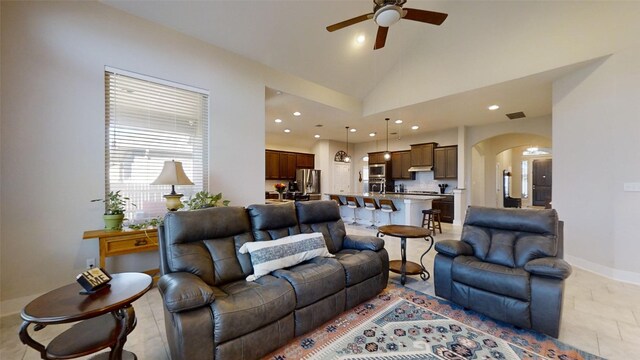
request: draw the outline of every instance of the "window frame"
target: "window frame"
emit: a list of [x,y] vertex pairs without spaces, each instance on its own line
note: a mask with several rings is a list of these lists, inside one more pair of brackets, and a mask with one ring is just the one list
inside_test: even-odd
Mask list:
[[[167,212],[165,200],[162,196],[171,192],[171,185],[150,185],[161,172],[165,160],[182,161],[187,176],[196,184],[191,186],[176,186],[176,192],[184,193],[187,198],[199,191],[208,189],[210,101],[209,91],[195,87],[111,67],[104,66],[105,102],[105,193],[120,190],[124,196],[130,197],[137,206],[127,205],[125,216],[132,222],[142,221],[163,215]],[[124,154],[130,152],[131,160],[123,160]],[[123,88],[118,87],[119,79]],[[128,177],[122,173],[129,171]]]

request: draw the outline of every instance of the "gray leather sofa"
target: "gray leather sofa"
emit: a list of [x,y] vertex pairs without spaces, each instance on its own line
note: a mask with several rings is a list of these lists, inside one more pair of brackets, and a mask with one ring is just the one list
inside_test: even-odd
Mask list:
[[437,296],[450,300],[466,308],[471,309],[498,320],[509,323],[521,328],[532,329],[557,338],[559,333],[565,279],[571,274],[571,266],[562,259],[562,225],[555,210],[511,209],[500,209],[469,206],[460,240],[445,240],[435,244],[436,253],[434,271],[435,292]]
[[[276,349],[295,337],[311,330],[333,317],[382,291],[386,286],[388,278],[388,254],[380,238],[347,235],[336,203],[332,201],[309,201],[280,205],[254,205],[247,207],[221,207],[192,211],[168,213],[159,231],[161,277],[158,286],[165,306],[165,324],[172,359],[256,359]],[[321,231],[328,249],[336,258],[316,258],[288,268],[277,270],[251,283],[244,279],[253,272],[250,255],[238,251],[245,242],[268,241],[291,235]]]

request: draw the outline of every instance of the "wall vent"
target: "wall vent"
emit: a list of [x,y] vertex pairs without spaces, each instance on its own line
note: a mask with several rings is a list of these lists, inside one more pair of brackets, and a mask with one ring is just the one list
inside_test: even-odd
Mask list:
[[523,113],[525,112],[513,112],[515,113],[510,113],[505,115],[511,120],[518,119],[526,117],[527,116]]

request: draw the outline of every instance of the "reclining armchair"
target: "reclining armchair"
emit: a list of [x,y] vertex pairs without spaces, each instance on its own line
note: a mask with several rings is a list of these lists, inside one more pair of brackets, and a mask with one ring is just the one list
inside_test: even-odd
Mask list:
[[557,338],[559,333],[565,279],[571,274],[571,266],[562,259],[562,225],[555,210],[505,209],[469,207],[460,240],[447,240],[436,243],[435,248],[437,252],[434,268],[435,288],[436,295],[495,319],[509,323],[521,328],[532,329]]

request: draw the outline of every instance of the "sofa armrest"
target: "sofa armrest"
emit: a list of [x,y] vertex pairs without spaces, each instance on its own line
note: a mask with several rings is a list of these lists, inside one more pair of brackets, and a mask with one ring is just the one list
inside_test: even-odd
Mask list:
[[473,255],[473,249],[470,245],[463,241],[455,240],[445,240],[435,243],[435,250],[439,253],[451,257],[456,257],[462,255]]
[[374,236],[352,235],[345,235],[343,243],[343,247],[348,249],[363,250],[367,250],[378,251],[384,248],[384,240],[380,238]]
[[524,269],[531,274],[562,279],[566,279],[571,274],[572,270],[571,265],[562,259],[551,257],[545,257],[532,260],[525,264]]
[[161,293],[163,300],[168,311],[174,313],[197,308],[211,304],[215,299],[212,288],[208,285],[200,278],[194,274],[183,272],[164,274],[158,282],[158,287]]

